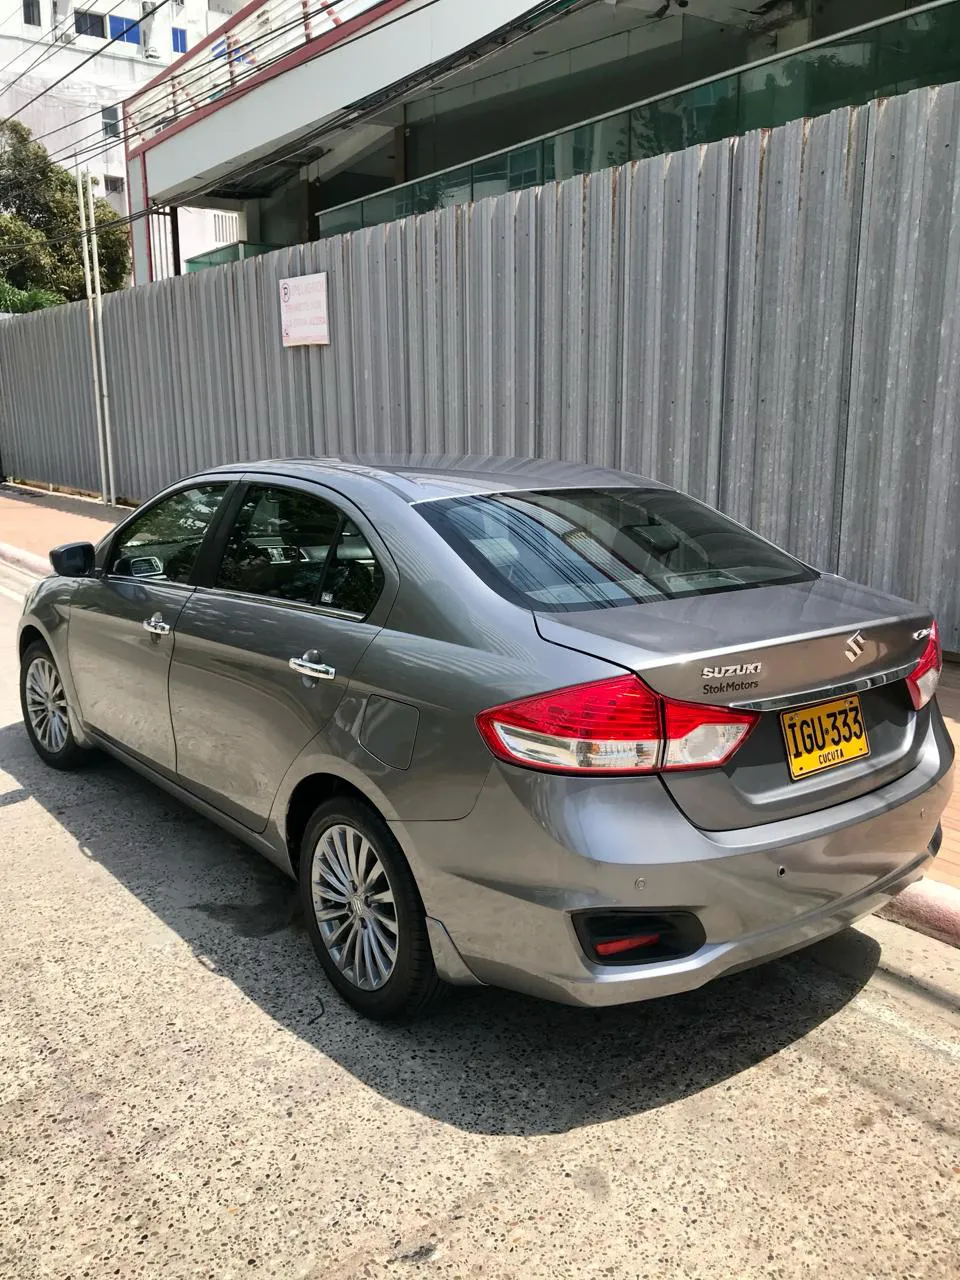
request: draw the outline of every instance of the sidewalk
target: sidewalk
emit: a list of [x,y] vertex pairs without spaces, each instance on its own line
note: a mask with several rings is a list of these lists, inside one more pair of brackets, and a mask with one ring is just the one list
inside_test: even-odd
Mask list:
[[[105,506],[98,501],[2,484],[0,488],[0,546],[26,553],[20,567],[34,567],[36,572],[50,572],[48,553],[52,548],[69,541],[86,541],[97,542],[130,511],[125,508]],[[43,569],[31,563],[38,560],[45,562]]]
[[[118,521],[130,512],[126,508],[106,507],[93,500],[0,485],[0,557],[35,573],[49,572],[47,554],[50,548],[65,542],[83,540],[97,542]],[[948,886],[950,909],[960,924],[960,788],[958,784],[943,818],[944,837],[941,851],[926,879]],[[952,738],[960,752],[960,664],[948,664],[944,669],[939,698]],[[891,914],[907,923],[914,923],[907,912],[902,914],[892,909]],[[906,893],[910,896],[918,886],[912,886]]]

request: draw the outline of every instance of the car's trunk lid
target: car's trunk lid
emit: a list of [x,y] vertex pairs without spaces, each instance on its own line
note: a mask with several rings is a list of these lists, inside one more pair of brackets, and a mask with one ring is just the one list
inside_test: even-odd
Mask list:
[[[753,708],[761,713],[758,725],[741,749],[721,768],[663,774],[663,782],[679,807],[696,826],[712,830],[731,829],[796,816],[847,800],[901,777],[916,764],[930,712],[914,713],[904,681],[925,650],[931,617],[918,607],[876,591],[825,575],[811,581],[603,609],[536,614],[537,627],[545,640],[595,655],[634,672],[661,694],[684,701]],[[870,755],[795,780],[790,776],[781,712],[848,694],[859,696]]]

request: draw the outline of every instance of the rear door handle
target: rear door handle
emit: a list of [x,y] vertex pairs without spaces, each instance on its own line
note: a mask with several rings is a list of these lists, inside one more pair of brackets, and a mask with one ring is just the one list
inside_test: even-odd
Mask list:
[[171,632],[171,626],[163,621],[161,613],[156,613],[148,619],[144,620],[142,624],[144,629],[154,635],[160,636],[167,635]]
[[306,654],[301,657],[294,657],[289,659],[289,666],[291,670],[308,679],[317,680],[333,680],[336,676],[335,668],[313,659],[310,654]]

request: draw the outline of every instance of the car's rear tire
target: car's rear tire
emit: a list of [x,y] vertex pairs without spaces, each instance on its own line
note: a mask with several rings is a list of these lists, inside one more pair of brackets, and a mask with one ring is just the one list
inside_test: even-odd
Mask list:
[[308,823],[301,846],[300,877],[301,898],[309,936],[326,975],[342,997],[357,1011],[376,1020],[408,1021],[424,1013],[446,990],[437,974],[426,929],[424,909],[412,874],[399,846],[381,817],[366,803],[351,797],[340,797],[319,805]]
[[51,767],[62,770],[72,770],[81,765],[87,754],[77,743],[72,731],[65,690],[56,662],[46,644],[38,640],[29,645],[22,656],[20,671],[20,697],[24,723],[32,746],[43,761]]

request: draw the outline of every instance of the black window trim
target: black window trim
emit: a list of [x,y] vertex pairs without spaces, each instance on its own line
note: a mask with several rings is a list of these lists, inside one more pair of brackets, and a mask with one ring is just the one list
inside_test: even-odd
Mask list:
[[[225,512],[234,500],[236,491],[240,486],[236,476],[213,475],[193,477],[186,481],[180,481],[160,493],[152,500],[140,506],[118,525],[97,545],[95,560],[98,576],[103,580],[126,582],[132,581],[151,582],[170,588],[180,588],[187,592],[195,590],[198,584],[197,580],[207,555],[207,549],[223,521]],[[204,534],[192,571],[185,582],[140,578],[111,572],[109,566],[113,563],[118,542],[133,523],[168,499],[180,493],[217,484],[224,484],[225,491],[219,507]]]
[[[248,473],[239,478],[236,491],[232,496],[228,521],[225,502],[216,517],[217,533],[201,549],[195,570],[202,564],[202,571],[195,585],[207,594],[309,611],[332,620],[368,623],[386,598],[388,585],[396,586],[396,572],[391,558],[385,559],[376,543],[383,545],[382,538],[369,539],[370,525],[362,516],[359,520],[349,500],[324,485],[298,482],[292,478],[282,475]],[[325,502],[337,511],[339,519],[316,591],[315,603],[297,601],[217,586],[216,582],[228,540],[248,492],[254,488],[279,489],[302,494]],[[364,614],[334,608],[318,603],[331,562],[331,556],[347,520],[351,520],[367,540],[384,576],[384,584],[371,609]],[[395,588],[390,595],[391,606],[395,593]]]
[[[108,29],[107,14],[96,9],[75,8],[73,12],[74,16],[74,30],[76,34],[85,38],[90,38],[108,40]],[[103,26],[103,35],[84,31],[80,31],[77,26],[77,16],[84,18],[99,18]]]

